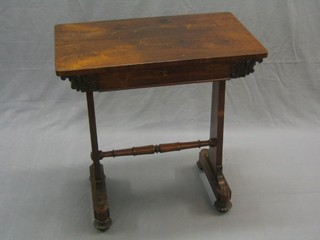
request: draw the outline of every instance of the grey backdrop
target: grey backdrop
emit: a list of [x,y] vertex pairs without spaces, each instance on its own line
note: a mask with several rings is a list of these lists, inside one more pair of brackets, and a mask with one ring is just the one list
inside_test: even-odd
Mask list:
[[[0,178],[0,239],[227,239],[318,239],[320,221],[319,150],[320,104],[320,0],[272,0],[266,1],[248,0],[236,1],[200,0],[196,1],[142,0],[92,1],[0,0]],[[227,84],[224,164],[224,172],[233,191],[233,208],[227,215],[219,215],[214,209],[210,201],[212,194],[204,177],[195,166],[198,155],[198,150],[138,157],[127,157],[104,160],[113,224],[109,231],[102,234],[93,229],[88,174],[90,145],[85,100],[85,95],[71,90],[69,82],[63,82],[55,76],[54,67],[53,29],[55,24],[73,22],[210,12],[230,11],[269,49],[269,57],[260,65],[256,66],[255,73],[243,79],[230,80]],[[208,138],[211,84],[202,84],[102,93],[95,95],[100,148],[104,150],[147,144]]]

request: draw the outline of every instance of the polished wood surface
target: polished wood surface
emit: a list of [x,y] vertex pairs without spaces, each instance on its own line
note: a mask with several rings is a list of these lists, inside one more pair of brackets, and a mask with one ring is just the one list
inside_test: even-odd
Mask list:
[[102,157],[100,158],[111,157],[127,156],[131,155],[134,156],[138,155],[142,155],[158,153],[163,153],[175,151],[179,151],[187,149],[195,148],[199,148],[207,146],[215,147],[217,142],[215,138],[204,141],[199,141],[201,140],[190,142],[184,142],[168,143],[156,145],[151,145],[136,147],[129,148],[125,149],[115,150],[105,152],[101,152],[100,156]]
[[55,62],[57,76],[67,76],[109,72],[114,73],[117,69],[126,70],[135,70],[149,68],[156,68],[168,66],[194,65],[214,63],[216,61],[252,58],[261,59],[267,56],[267,51],[231,13],[210,13],[202,14],[160,17],[80,23],[55,25]]

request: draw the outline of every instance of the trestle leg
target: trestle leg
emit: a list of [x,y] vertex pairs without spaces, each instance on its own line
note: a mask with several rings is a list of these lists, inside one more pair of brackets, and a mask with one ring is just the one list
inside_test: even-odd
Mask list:
[[94,217],[95,217],[94,224],[97,230],[103,231],[107,230],[110,226],[112,222],[110,216],[108,200],[105,181],[105,177],[104,173],[103,166],[100,162],[101,156],[100,157],[101,152],[98,148],[98,142],[97,135],[95,113],[94,106],[93,91],[88,91],[90,92],[86,92],[87,100],[87,104],[89,120],[91,143],[92,151],[91,156],[93,163],[90,167],[90,177],[92,194]]
[[217,81],[212,83],[212,102],[211,115],[210,134],[210,138],[216,138],[216,146],[210,146],[209,149],[204,149],[200,151],[199,158],[197,165],[199,169],[204,171],[207,177],[214,194],[216,198],[215,207],[218,211],[223,213],[228,211],[232,208],[231,197],[231,190],[223,174],[222,160],[223,146],[223,134],[224,116],[225,94],[225,89],[226,81]]

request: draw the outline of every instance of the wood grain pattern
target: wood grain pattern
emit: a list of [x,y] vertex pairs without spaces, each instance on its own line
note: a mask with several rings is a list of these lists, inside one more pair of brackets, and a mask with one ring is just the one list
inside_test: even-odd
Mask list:
[[210,64],[216,61],[232,61],[240,59],[261,59],[267,56],[267,51],[231,13],[210,13],[204,14],[160,17],[81,23],[55,25],[55,55],[56,75],[63,77],[79,75],[88,75],[108,72],[112,74],[125,71],[137,71],[145,69],[164,69],[171,66],[178,67],[178,66]]

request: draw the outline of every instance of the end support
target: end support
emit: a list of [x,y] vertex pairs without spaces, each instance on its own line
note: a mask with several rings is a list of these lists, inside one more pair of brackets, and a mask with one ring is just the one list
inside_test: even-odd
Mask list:
[[99,230],[99,231],[103,231],[107,230],[111,226],[112,220],[110,217],[109,207],[107,194],[105,181],[105,177],[103,167],[103,165],[99,163],[99,167],[100,173],[101,178],[96,178],[95,173],[95,167],[93,163],[90,167],[90,177],[92,192],[93,207],[94,213],[94,217],[95,219],[93,225],[94,223],[95,228]]
[[200,170],[204,171],[206,175],[215,196],[217,200],[215,201],[214,206],[220,213],[224,213],[229,211],[231,209],[232,205],[231,200],[230,202],[231,196],[231,190],[222,172],[222,168],[218,169],[214,169],[211,164],[209,157],[208,149],[204,149],[200,151],[199,158],[197,165]]

